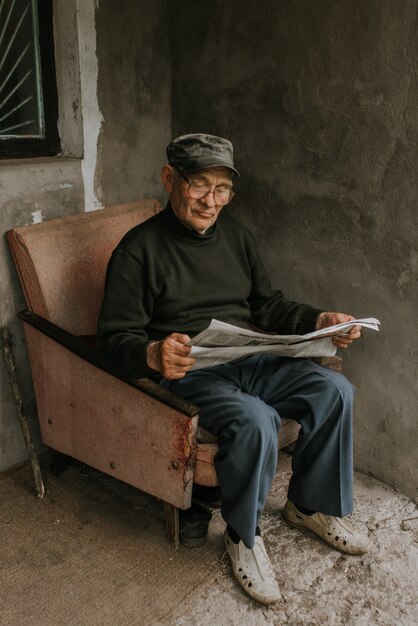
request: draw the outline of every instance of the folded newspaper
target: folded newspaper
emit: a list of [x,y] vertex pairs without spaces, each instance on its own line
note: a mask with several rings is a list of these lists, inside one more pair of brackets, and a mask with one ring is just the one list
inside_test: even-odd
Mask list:
[[266,334],[242,328],[214,319],[210,323],[209,327],[194,337],[188,345],[192,346],[191,355],[197,359],[192,369],[194,370],[221,364],[254,354],[271,354],[289,357],[310,357],[331,356],[335,355],[337,349],[332,341],[332,337],[346,334],[355,325],[378,331],[380,322],[374,318],[363,318],[349,321],[303,335],[278,335]]

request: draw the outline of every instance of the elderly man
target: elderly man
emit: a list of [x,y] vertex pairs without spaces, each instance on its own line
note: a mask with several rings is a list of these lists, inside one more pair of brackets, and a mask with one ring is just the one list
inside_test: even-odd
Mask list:
[[[287,334],[300,334],[355,318],[345,314],[325,311],[286,300],[281,291],[272,289],[256,244],[250,232],[223,210],[233,197],[233,182],[238,173],[234,166],[232,144],[226,139],[206,134],[188,134],[173,140],[167,148],[167,161],[160,174],[170,201],[162,212],[129,231],[114,251],[108,269],[105,293],[98,329],[99,346],[105,360],[122,377],[133,378],[148,375],[159,379],[160,384],[201,407],[200,424],[219,439],[219,451],[215,460],[222,498],[221,512],[226,523],[225,542],[236,580],[250,596],[265,604],[276,601],[281,594],[260,533],[259,522],[276,469],[280,415],[295,418],[302,426],[292,460],[292,475],[283,516],[289,524],[312,531],[333,547],[348,554],[363,554],[369,549],[369,540],[354,529],[349,521],[341,519],[352,511],[352,386],[342,375],[322,367],[309,360],[257,355],[219,366],[190,371],[195,361],[190,355],[189,339],[204,329],[213,318],[244,327],[250,324],[264,330]],[[205,510],[194,508],[181,516],[184,544],[205,540],[209,516]],[[360,327],[353,326],[348,335],[334,339],[337,346],[343,349],[360,336]]]

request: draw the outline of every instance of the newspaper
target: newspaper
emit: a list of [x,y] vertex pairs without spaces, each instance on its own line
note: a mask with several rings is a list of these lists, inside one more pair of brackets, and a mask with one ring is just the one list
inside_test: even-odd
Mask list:
[[278,335],[266,334],[242,328],[214,319],[207,328],[193,338],[190,342],[192,349],[190,355],[197,359],[192,368],[194,370],[221,364],[254,354],[271,354],[289,357],[310,357],[331,356],[335,355],[337,349],[332,341],[332,337],[346,334],[355,325],[378,331],[380,322],[374,318],[363,318],[335,325],[303,335]]

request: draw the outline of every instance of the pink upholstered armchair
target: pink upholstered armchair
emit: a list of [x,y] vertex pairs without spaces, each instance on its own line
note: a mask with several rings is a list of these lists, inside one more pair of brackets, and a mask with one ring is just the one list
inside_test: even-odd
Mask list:
[[[97,319],[102,299],[106,267],[112,251],[125,233],[132,227],[150,217],[161,209],[157,201],[149,199],[9,230],[7,235],[29,310],[19,314],[24,327],[43,442],[51,447],[163,500],[169,536],[178,548],[178,510],[190,507],[193,482],[212,487],[218,483],[213,462],[217,449],[217,444],[200,442],[198,436],[199,408],[166,390],[150,379],[126,381],[116,377],[100,365],[94,346]],[[283,447],[296,439],[299,425],[291,420],[283,420],[278,446]]]

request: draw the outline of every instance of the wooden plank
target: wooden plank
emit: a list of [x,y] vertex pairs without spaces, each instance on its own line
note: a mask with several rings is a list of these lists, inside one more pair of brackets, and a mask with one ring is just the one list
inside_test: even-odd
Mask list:
[[297,421],[287,418],[282,418],[282,424],[279,433],[279,450],[285,447],[296,440],[299,434],[300,429],[300,425]]
[[174,545],[175,550],[178,550],[180,546],[179,529],[179,509],[171,505],[164,501],[163,505],[167,534],[169,539]]
[[9,378],[14,401],[22,432],[33,472],[37,495],[41,499],[45,496],[45,490],[42,475],[32,436],[27,418],[25,413],[20,391],[15,372],[15,365],[11,347],[9,329],[5,326],[0,328],[0,333],[3,345],[3,353]]
[[218,444],[202,443],[197,444],[196,456],[196,460],[194,476],[194,482],[197,484],[211,487],[219,485],[219,483],[214,465],[214,458],[218,451]]

